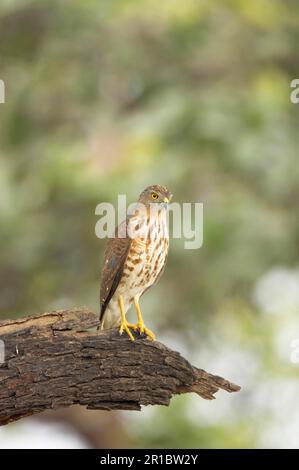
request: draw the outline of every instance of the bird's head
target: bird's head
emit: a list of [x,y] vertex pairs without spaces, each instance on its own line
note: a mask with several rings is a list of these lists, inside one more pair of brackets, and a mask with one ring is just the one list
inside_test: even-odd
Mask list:
[[151,185],[153,186],[148,186],[141,194],[138,202],[143,204],[147,206],[150,204],[158,204],[162,206],[163,207],[167,207],[167,206],[170,202],[172,198],[172,194],[171,193],[165,186],[157,185]]

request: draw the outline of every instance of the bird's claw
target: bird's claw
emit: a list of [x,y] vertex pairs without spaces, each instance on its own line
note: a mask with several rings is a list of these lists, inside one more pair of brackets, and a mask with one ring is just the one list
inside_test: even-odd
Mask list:
[[119,329],[119,333],[121,336],[124,331],[128,334],[128,335],[132,341],[135,341],[135,339],[130,330],[131,327],[133,330],[135,325],[133,325],[131,324],[126,322],[122,322]]
[[150,339],[153,341],[156,339],[155,334],[149,329],[143,324],[145,323],[140,323],[138,322],[137,324],[133,325],[134,332],[138,330],[140,334],[144,334]]

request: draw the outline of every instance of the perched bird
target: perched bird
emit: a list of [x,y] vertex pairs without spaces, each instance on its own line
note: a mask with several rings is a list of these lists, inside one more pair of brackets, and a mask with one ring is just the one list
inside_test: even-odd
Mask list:
[[[126,220],[117,227],[114,238],[109,238],[104,256],[100,297],[101,306],[100,317],[100,328],[105,329],[118,327],[121,334],[124,330],[133,341],[134,337],[131,330],[138,331],[154,341],[155,337],[154,333],[146,327],[143,320],[139,304],[140,297],[153,285],[157,282],[164,270],[168,254],[169,240],[166,214],[168,205],[173,196],[165,186],[155,185],[146,188],[141,194],[133,213],[127,216]],[[137,313],[137,324],[127,323],[126,314],[133,302]]]

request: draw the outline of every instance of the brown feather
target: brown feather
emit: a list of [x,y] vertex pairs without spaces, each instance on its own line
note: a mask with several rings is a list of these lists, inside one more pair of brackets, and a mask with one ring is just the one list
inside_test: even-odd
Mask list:
[[155,280],[152,285],[145,289],[143,293],[142,292],[142,297],[153,285],[157,284],[157,283],[162,276],[165,270],[166,265],[168,257],[168,255],[167,253],[164,264],[160,270]]
[[125,230],[127,226],[128,220],[117,226],[115,238],[111,238],[108,240],[104,256],[104,263],[102,272],[102,276],[100,296],[101,309],[100,314],[100,322],[103,322],[105,311],[119,284],[123,274],[124,265],[128,255],[132,241],[129,235],[122,239],[121,235],[126,233]]

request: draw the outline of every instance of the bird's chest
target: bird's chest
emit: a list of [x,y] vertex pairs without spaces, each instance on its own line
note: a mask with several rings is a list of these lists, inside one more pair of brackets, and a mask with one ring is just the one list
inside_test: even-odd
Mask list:
[[137,238],[133,239],[124,268],[124,280],[126,284],[133,296],[140,294],[154,283],[159,275],[165,264],[168,252],[169,242],[166,223],[163,219],[158,219],[154,225],[150,228],[148,236],[145,238]]

